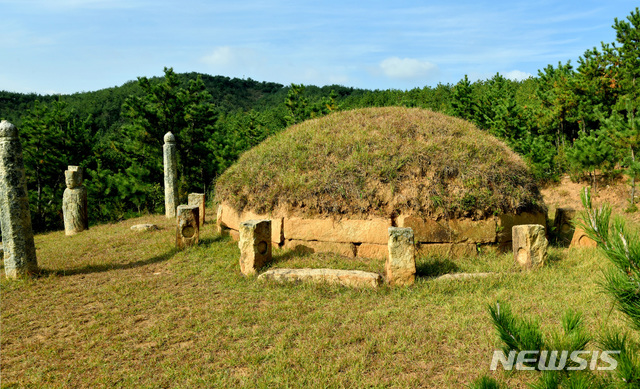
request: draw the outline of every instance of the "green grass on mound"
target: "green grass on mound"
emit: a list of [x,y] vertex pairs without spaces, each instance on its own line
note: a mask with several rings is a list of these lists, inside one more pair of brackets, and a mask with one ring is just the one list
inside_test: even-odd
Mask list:
[[[84,388],[88,387],[317,388],[407,387],[460,388],[486,374],[507,382],[510,388],[523,388],[535,379],[535,372],[521,372],[514,374],[488,370],[494,350],[501,348],[486,307],[498,300],[510,303],[516,313],[541,320],[546,333],[560,330],[560,318],[570,306],[584,313],[587,329],[595,335],[608,325],[626,327],[626,323],[597,285],[606,262],[596,250],[551,249],[551,262],[537,272],[522,272],[514,267],[512,255],[490,255],[479,258],[418,258],[418,278],[410,288],[351,289],[334,286],[264,284],[240,275],[238,244],[214,234],[212,223],[204,226],[201,245],[181,251],[175,249],[175,221],[160,215],[97,227],[68,238],[62,231],[39,235],[35,238],[39,263],[45,274],[41,278],[10,282],[0,273],[1,385],[7,387]],[[383,262],[340,257],[333,255],[302,255],[276,249],[274,267],[328,267],[382,271]],[[436,281],[431,278],[447,272],[501,272],[498,276],[460,281]],[[160,225],[160,231],[134,233],[129,230],[130,225],[150,222]]]
[[494,214],[544,209],[542,198],[524,162],[501,141],[465,121],[427,110],[387,107],[340,112],[298,124],[268,139],[245,154],[216,181],[216,200],[227,202],[239,210],[246,208],[262,213],[278,209],[308,214],[361,215],[375,214],[385,216],[408,212],[425,216],[470,217],[481,218]]

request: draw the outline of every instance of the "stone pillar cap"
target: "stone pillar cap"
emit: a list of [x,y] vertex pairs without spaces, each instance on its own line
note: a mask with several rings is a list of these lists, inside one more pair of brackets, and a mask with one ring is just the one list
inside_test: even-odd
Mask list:
[[1,120],[3,121],[0,124],[0,137],[13,138],[17,138],[18,134],[17,127],[11,123],[5,120]]
[[176,141],[175,136],[169,130],[164,136],[164,142],[167,143],[175,143]]

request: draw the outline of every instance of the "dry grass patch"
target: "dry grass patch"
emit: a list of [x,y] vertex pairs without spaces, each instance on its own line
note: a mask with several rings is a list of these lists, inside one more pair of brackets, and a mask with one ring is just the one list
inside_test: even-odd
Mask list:
[[[596,286],[604,259],[594,250],[552,249],[552,262],[540,271],[527,273],[514,268],[510,255],[491,255],[479,258],[419,258],[417,283],[410,288],[361,290],[319,285],[275,285],[240,276],[237,244],[214,234],[212,223],[203,228],[202,245],[182,251],[175,250],[173,222],[160,216],[95,227],[70,239],[60,232],[36,236],[39,262],[46,274],[38,279],[14,282],[1,279],[1,373],[3,386],[64,387],[431,387],[458,388],[487,373],[493,350],[499,347],[486,307],[499,299],[510,302],[516,312],[540,318],[546,329],[558,329],[560,316],[569,306],[584,311],[588,329],[597,334],[603,325],[620,324],[620,317]],[[381,263],[323,255],[300,255],[277,250],[275,267],[327,267],[381,271]],[[501,275],[474,280],[434,281],[429,277],[453,271],[497,271]],[[509,382],[512,387],[524,387],[532,378],[525,373],[509,376],[497,371],[495,375]],[[128,226],[143,222],[158,223],[162,230],[135,234]]]

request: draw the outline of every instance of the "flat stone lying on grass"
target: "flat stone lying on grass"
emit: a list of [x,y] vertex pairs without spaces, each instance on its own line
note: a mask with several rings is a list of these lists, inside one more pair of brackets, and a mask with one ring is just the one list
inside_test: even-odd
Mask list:
[[258,277],[258,280],[270,280],[281,283],[290,282],[298,283],[303,282],[321,283],[336,284],[349,287],[379,287],[382,283],[382,276],[376,273],[354,270],[322,269],[312,269],[307,268],[303,269],[272,269],[265,272]]
[[159,228],[154,224],[138,224],[130,227],[131,230],[134,231],[141,232],[158,230]]
[[436,281],[441,280],[455,280],[475,278],[482,278],[490,276],[497,273],[492,273],[488,272],[490,273],[458,273],[446,274],[435,278]]

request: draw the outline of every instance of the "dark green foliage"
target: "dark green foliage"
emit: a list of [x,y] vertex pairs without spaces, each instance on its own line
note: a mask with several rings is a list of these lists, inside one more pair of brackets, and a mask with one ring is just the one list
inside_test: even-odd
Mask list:
[[[577,224],[585,230],[588,236],[597,242],[598,248],[602,250],[613,266],[605,270],[602,285],[604,292],[612,299],[616,307],[627,319],[632,331],[640,331],[640,253],[640,240],[637,232],[630,231],[622,219],[618,218],[611,220],[611,208],[606,204],[597,209],[593,207],[590,189],[586,188],[581,197],[585,210]],[[601,349],[605,351],[619,351],[619,354],[608,354],[618,363],[608,376],[596,376],[590,370],[576,371],[563,370],[557,371],[547,371],[541,375],[534,388],[563,388],[640,387],[640,346],[634,338],[618,330],[604,329],[598,342]],[[503,352],[529,350],[576,350],[584,350],[591,339],[583,330],[581,315],[570,311],[563,318],[563,334],[555,334],[548,341],[542,337],[537,324],[514,317],[510,309],[504,305],[488,308],[503,345]]]
[[[585,208],[585,212],[579,221],[579,225],[585,230],[589,237],[595,240],[598,244],[598,248],[603,251],[613,266],[606,270],[603,285],[604,290],[613,300],[616,308],[625,315],[631,328],[636,331],[640,331],[640,264],[640,240],[637,232],[630,230],[622,219],[618,218],[611,220],[611,208],[606,204],[598,208],[593,208],[591,194],[587,187],[582,195],[582,201]],[[613,372],[619,379],[633,387],[640,387],[640,359],[638,353],[640,346],[626,335],[619,332],[607,331],[603,336],[600,342],[603,348],[607,350],[620,350],[621,354],[617,358],[619,367]]]
[[76,118],[64,102],[54,101],[48,105],[41,103],[36,100],[33,108],[23,117],[20,135],[23,147],[23,152],[33,227],[37,231],[60,228],[62,224],[61,211],[61,201],[63,192],[65,188],[64,171],[68,165],[80,165],[83,161],[82,152],[89,144],[88,134],[86,130],[87,122]]
[[473,382],[469,387],[469,389],[499,389],[504,387],[496,380],[492,378],[484,376]]
[[[513,350],[519,351],[536,350],[544,350],[544,344],[542,332],[540,331],[538,323],[531,321],[523,320],[513,315],[509,305],[503,303],[502,305],[498,302],[494,308],[491,304],[488,308],[495,327],[498,333],[500,339],[503,343],[503,352],[507,355]],[[537,361],[532,366],[537,366]]]
[[579,169],[583,169],[588,171],[591,178],[591,185],[595,192],[596,188],[596,181],[597,171],[605,168],[606,164],[614,165],[614,149],[610,142],[610,135],[604,130],[598,130],[590,133],[582,132],[579,137],[573,142],[573,147],[567,150],[567,155],[570,163]]

